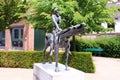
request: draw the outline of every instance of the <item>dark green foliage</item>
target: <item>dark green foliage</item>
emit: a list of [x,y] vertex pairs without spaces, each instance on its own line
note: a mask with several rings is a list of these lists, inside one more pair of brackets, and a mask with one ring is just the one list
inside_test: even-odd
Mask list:
[[104,51],[105,51],[103,56],[111,57],[120,58],[120,37],[117,36],[117,37],[106,38],[96,39],[96,44],[100,44],[98,45],[104,49]]
[[[76,41],[76,50],[78,51],[82,51],[83,48],[103,48],[104,50],[104,54],[102,54],[102,56],[111,57],[120,58],[120,37],[116,36],[112,37],[106,37],[94,39],[87,39],[77,38]],[[72,51],[72,47],[71,45],[71,49]]]
[[51,32],[53,26],[52,25],[51,18],[51,14],[54,12],[52,12],[55,7],[59,8],[60,9],[60,13],[62,20],[61,25],[62,29],[66,28],[67,27],[71,27],[69,26],[84,22],[86,23],[88,28],[87,31],[87,32],[91,32],[94,31],[99,33],[101,31],[105,29],[100,25],[100,24],[104,22],[111,23],[113,23],[115,19],[110,15],[113,15],[116,11],[117,13],[117,8],[115,7],[110,7],[106,6],[108,2],[113,2],[110,0],[32,0],[30,1],[31,5],[31,8],[35,10],[33,12],[32,10],[28,16],[28,21],[34,25],[32,26],[39,28],[37,27],[42,27],[43,29],[43,27],[47,29],[47,32]]
[[[95,40],[92,39],[82,39],[82,38],[78,38],[77,36],[75,42],[76,43],[76,51],[82,51],[83,48],[98,48],[99,46],[98,44],[96,44]],[[71,45],[71,50],[73,49]],[[71,42],[72,42],[72,41]],[[71,43],[72,44],[72,43]]]
[[0,54],[0,66],[3,67],[17,67],[28,68],[32,67],[34,62],[41,62],[40,58],[41,59],[40,53],[39,55],[39,52],[37,52],[33,51],[35,52],[31,51],[8,51],[10,52],[4,51],[5,52],[1,51]]
[[[42,59],[43,53],[38,51],[0,51],[0,67],[14,67],[18,68],[16,67],[23,68],[33,68],[33,64],[36,63],[41,63],[42,61]],[[92,56],[90,52],[72,52],[72,56],[71,54],[69,58],[69,63],[68,65],[77,69],[81,70],[85,72],[89,72],[91,73],[95,72],[95,67],[93,63]],[[59,55],[59,62],[64,64],[65,62],[65,54],[61,53]],[[47,53],[46,59],[48,60],[46,60],[48,63],[49,59],[49,54]],[[55,61],[54,55],[53,57],[53,61]]]
[[106,6],[108,2],[112,2],[112,0],[77,0],[79,5],[80,11],[81,15],[85,21],[86,24],[87,22],[88,32],[90,32],[94,31],[98,33],[103,30],[105,29],[101,26],[101,23],[105,22],[110,23],[110,24],[114,22],[114,18],[110,16],[113,15],[117,10],[118,9],[114,7],[110,7]]
[[95,71],[95,67],[93,63],[92,56],[93,55],[89,52],[73,52],[72,55],[71,54],[69,61],[70,59],[69,65],[73,67],[83,71],[86,72],[90,72],[94,73]]
[[[52,21],[51,16],[52,18],[53,11],[55,7],[56,9],[56,7],[60,9],[60,15],[62,18],[61,23],[60,27],[61,25],[61,29],[62,27],[63,29],[67,27],[70,27],[74,20],[73,19],[76,11],[78,7],[77,1],[73,0],[75,1],[71,0],[67,1],[68,0],[64,1],[66,0],[37,0],[35,1],[30,1],[31,3],[31,8],[35,10],[33,11],[31,11],[29,15],[28,13],[28,22],[34,24],[32,25],[36,28],[45,28],[47,32],[51,32],[53,28]],[[79,21],[83,19],[76,18],[78,19],[77,20],[79,19]]]
[[25,4],[23,4],[22,0],[0,0],[0,24],[1,22],[0,26],[0,30],[5,30],[7,28],[11,28],[10,25],[19,21],[20,19],[25,17],[24,13],[25,13],[27,9],[28,9],[27,4],[23,3]]

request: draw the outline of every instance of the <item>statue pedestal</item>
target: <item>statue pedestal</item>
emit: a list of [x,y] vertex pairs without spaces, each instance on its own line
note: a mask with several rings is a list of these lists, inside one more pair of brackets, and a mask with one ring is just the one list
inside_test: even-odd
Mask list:
[[65,65],[59,63],[58,65],[59,67],[59,72],[55,72],[55,62],[51,63],[53,64],[46,63],[46,64],[39,63],[35,63],[34,66],[33,73],[33,77],[34,79],[32,80],[84,80],[84,72],[77,70],[73,68],[69,67],[69,69],[67,72],[65,69]]

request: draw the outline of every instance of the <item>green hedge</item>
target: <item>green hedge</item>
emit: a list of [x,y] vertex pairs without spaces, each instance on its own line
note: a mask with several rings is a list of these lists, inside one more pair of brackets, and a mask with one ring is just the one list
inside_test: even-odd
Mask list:
[[[33,68],[33,64],[36,63],[40,63],[42,62],[42,58],[43,54],[42,52],[34,51],[0,51],[0,67],[11,67],[18,68],[16,67],[23,68]],[[82,70],[82,71],[91,73],[95,72],[95,67],[93,63],[92,56],[90,52],[72,52],[72,55],[69,56],[69,63],[68,65],[77,69]],[[64,63],[65,61],[65,55],[64,53],[60,53],[59,56],[59,61],[60,63]],[[50,61],[48,60],[49,58],[49,56],[47,54],[47,61]],[[55,60],[54,57],[53,55],[53,60]]]
[[95,72],[95,68],[92,58],[92,53],[88,52],[73,52],[69,59],[69,66],[71,66],[77,69],[81,70],[85,72]]
[[[82,51],[83,48],[103,48],[104,50],[104,54],[102,54],[102,56],[109,57],[120,58],[120,37],[119,36],[116,36],[112,37],[107,37],[92,39],[88,39],[80,38],[76,38],[76,51]],[[71,49],[72,51],[72,47],[71,45]]]
[[32,68],[33,67],[33,63],[37,62],[41,62],[42,53],[41,55],[39,52],[33,51],[8,51],[10,52],[6,51],[0,51],[0,67],[15,67],[28,68]]
[[104,49],[104,55],[103,56],[109,57],[120,58],[120,37],[119,36],[115,36],[115,37],[108,38],[104,38],[96,39],[96,44],[100,44],[98,45]]
[[[83,39],[85,38],[76,37],[75,41],[76,47],[76,51],[82,51],[84,47],[85,48],[98,48],[99,46],[100,45],[95,43],[97,42],[93,39]],[[73,48],[73,47],[74,46],[71,46],[71,52]],[[71,45],[72,45],[72,41],[71,40]]]

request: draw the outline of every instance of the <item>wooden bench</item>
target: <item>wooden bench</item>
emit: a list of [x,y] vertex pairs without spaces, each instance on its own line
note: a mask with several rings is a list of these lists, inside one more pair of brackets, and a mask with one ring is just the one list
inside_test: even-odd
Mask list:
[[94,54],[98,54],[100,57],[102,53],[103,53],[104,49],[100,48],[84,48],[83,51],[92,52]]

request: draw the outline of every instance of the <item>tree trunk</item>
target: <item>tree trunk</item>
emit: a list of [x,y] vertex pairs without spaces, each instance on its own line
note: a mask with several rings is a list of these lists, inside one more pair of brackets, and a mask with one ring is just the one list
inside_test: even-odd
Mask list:
[[75,40],[75,36],[72,36],[72,41],[73,51],[76,51],[76,45]]

